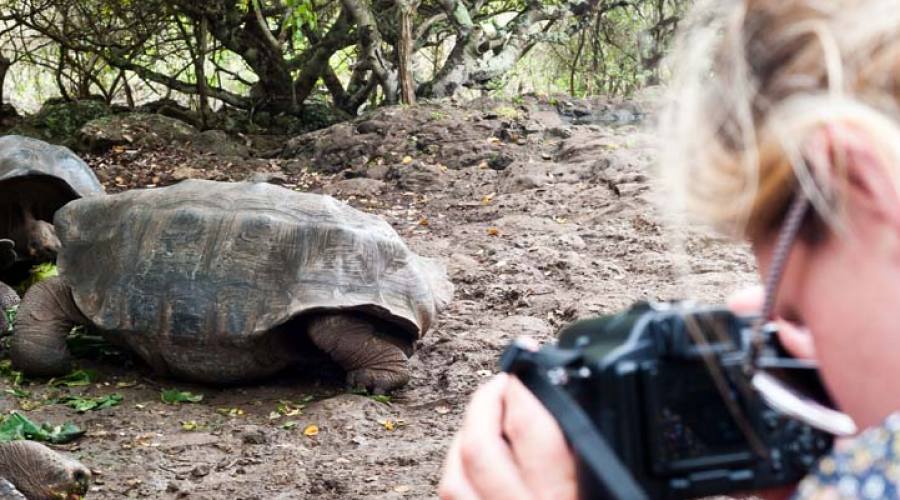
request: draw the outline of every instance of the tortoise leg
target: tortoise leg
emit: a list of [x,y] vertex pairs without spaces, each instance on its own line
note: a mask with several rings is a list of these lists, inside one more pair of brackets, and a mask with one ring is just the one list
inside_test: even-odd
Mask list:
[[0,498],[7,499],[4,493],[9,492],[9,498],[50,499],[61,499],[80,498],[86,494],[91,480],[91,472],[82,464],[33,441],[0,442]]
[[0,281],[0,334],[2,334],[8,330],[11,325],[7,324],[7,320],[6,311],[11,309],[20,303],[20,298],[13,288]]
[[410,377],[408,359],[399,342],[388,336],[378,334],[373,325],[363,319],[348,315],[337,313],[317,316],[311,320],[308,329],[309,336],[313,343],[327,354],[346,371],[348,383],[352,386],[362,386],[373,392],[382,394],[405,385]]
[[71,367],[71,357],[66,344],[66,337],[73,327],[88,323],[75,304],[69,286],[59,277],[53,277],[36,284],[29,289],[18,308],[10,352],[13,365],[29,376],[55,376],[67,373]]

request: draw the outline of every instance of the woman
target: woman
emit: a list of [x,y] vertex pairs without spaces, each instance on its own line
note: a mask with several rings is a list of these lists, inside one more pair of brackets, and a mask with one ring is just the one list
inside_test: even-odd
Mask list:
[[[668,146],[661,163],[681,209],[698,221],[750,242],[763,277],[772,265],[774,241],[791,200],[800,195],[809,199],[814,209],[789,252],[772,313],[779,322],[782,341],[797,357],[817,358],[824,380],[838,406],[865,432],[836,446],[796,488],[763,494],[768,497],[827,498],[891,498],[900,495],[900,272],[900,3],[896,0],[744,0],[698,6],[679,48],[671,103],[662,121]],[[577,497],[573,459],[555,422],[520,382],[501,374],[475,393],[462,430],[449,454],[440,492],[444,499],[564,499]],[[739,312],[758,312],[763,298],[759,289],[739,293],[730,303]]]

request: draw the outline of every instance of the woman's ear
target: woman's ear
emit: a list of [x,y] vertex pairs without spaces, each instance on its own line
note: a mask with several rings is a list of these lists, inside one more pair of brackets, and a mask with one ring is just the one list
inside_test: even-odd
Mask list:
[[890,224],[900,231],[900,196],[897,189],[897,177],[892,170],[899,165],[889,165],[884,156],[879,154],[878,146],[865,131],[846,123],[832,123],[818,130],[804,147],[804,157],[817,178],[825,181],[849,210],[858,210],[875,217],[881,222]]

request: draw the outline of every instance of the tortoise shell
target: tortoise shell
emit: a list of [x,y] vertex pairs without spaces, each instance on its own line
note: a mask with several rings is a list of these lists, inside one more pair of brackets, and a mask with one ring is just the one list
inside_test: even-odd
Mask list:
[[101,330],[162,337],[167,345],[215,344],[225,339],[239,346],[301,315],[323,309],[357,310],[389,322],[412,341],[426,332],[453,289],[440,266],[411,252],[390,225],[379,217],[359,211],[328,196],[296,192],[274,185],[190,180],[168,187],[76,200],[59,211],[54,221],[62,246],[58,259],[60,273],[72,288],[75,302],[83,314]]
[[56,211],[71,200],[104,193],[103,187],[88,165],[66,147],[53,145],[36,139],[14,135],[0,136],[0,235],[9,234],[9,226],[16,223],[19,207],[26,202],[30,205],[32,214],[35,218],[51,222]]

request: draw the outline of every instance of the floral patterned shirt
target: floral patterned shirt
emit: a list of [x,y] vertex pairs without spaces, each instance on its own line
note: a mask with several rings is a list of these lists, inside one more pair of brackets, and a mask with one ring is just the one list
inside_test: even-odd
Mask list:
[[822,458],[811,472],[799,485],[793,498],[799,500],[813,499],[817,500],[832,499],[877,499],[900,498],[900,435],[900,413],[896,413],[887,418],[881,426],[868,429],[855,438],[837,441],[831,453]]

